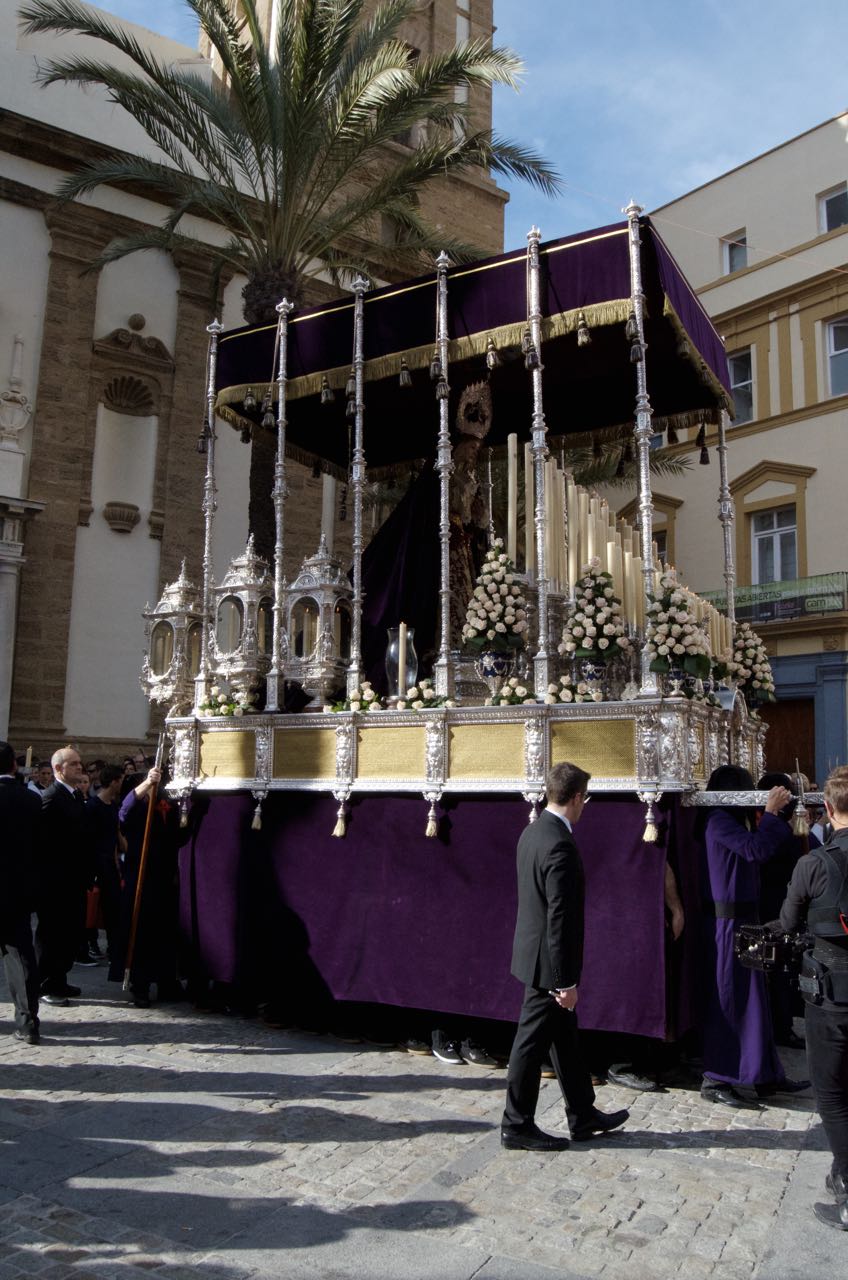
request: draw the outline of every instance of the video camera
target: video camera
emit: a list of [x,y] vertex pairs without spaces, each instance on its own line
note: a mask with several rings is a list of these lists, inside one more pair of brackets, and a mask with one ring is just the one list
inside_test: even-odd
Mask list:
[[812,948],[813,940],[811,936],[801,933],[792,933],[774,929],[769,925],[742,924],[736,929],[734,939],[734,953],[743,967],[770,973],[782,973],[797,977],[800,973],[804,954]]

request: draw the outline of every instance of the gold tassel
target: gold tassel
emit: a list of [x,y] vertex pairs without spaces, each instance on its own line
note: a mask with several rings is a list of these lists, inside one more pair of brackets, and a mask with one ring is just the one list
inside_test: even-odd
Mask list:
[[425,834],[425,838],[436,838],[438,834],[438,824],[435,805],[431,805],[428,815],[428,819]]
[[346,819],[344,802],[339,807],[337,814],[337,820],[332,833],[332,837],[340,838],[344,838],[346,834]]
[[256,806],[252,819],[251,826],[251,830],[258,831],[262,829],[262,816],[261,811],[262,805],[261,800]]
[[180,815],[179,826],[183,829],[187,827],[188,823],[188,816],[187,812],[183,811]]
[[188,825],[189,807],[189,801],[187,797],[184,797],[180,802],[180,812],[179,827],[184,830]]
[[643,841],[649,843],[656,843],[659,837],[659,833],[658,828],[651,812],[647,818],[643,837]]

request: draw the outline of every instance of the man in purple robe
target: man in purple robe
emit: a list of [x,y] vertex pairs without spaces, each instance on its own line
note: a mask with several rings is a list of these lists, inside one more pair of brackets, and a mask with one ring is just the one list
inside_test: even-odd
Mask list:
[[[770,789],[764,813],[755,829],[752,810],[732,805],[711,809],[706,820],[702,861],[702,901],[704,909],[704,938],[703,1079],[701,1098],[737,1108],[754,1105],[737,1092],[736,1085],[753,1089],[758,1097],[809,1088],[809,1081],[788,1081],[776,1050],[764,973],[742,967],[734,955],[734,932],[739,923],[756,923],[760,888],[759,865],[778,854],[794,837],[779,812],[792,798],[786,787],[776,786]],[[755,790],[752,776],[739,766],[726,765],[714,771],[706,787],[710,792]]]

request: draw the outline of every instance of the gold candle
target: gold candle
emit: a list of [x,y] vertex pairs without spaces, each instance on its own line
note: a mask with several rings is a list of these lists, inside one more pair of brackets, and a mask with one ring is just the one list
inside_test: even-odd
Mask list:
[[517,510],[518,488],[518,438],[516,433],[510,433],[507,439],[507,462],[508,466],[507,483],[507,554],[512,564],[516,565],[517,553]]
[[534,529],[534,513],[535,509],[532,454],[530,445],[525,443],[524,452],[525,492],[525,569],[528,579],[533,579],[535,575]]

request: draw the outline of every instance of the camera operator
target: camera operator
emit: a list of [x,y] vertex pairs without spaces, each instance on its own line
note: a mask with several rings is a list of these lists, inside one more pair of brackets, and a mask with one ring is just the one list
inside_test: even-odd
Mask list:
[[833,1194],[837,1204],[814,1204],[816,1218],[838,1229],[848,1231],[848,766],[841,766],[832,771],[824,787],[825,805],[834,835],[822,848],[813,850],[798,861],[781,910],[780,924],[787,931],[805,927],[814,939],[813,951],[805,953],[800,985],[806,1004],[805,1018],[808,1062],[817,1104],[833,1160],[825,1186]]

